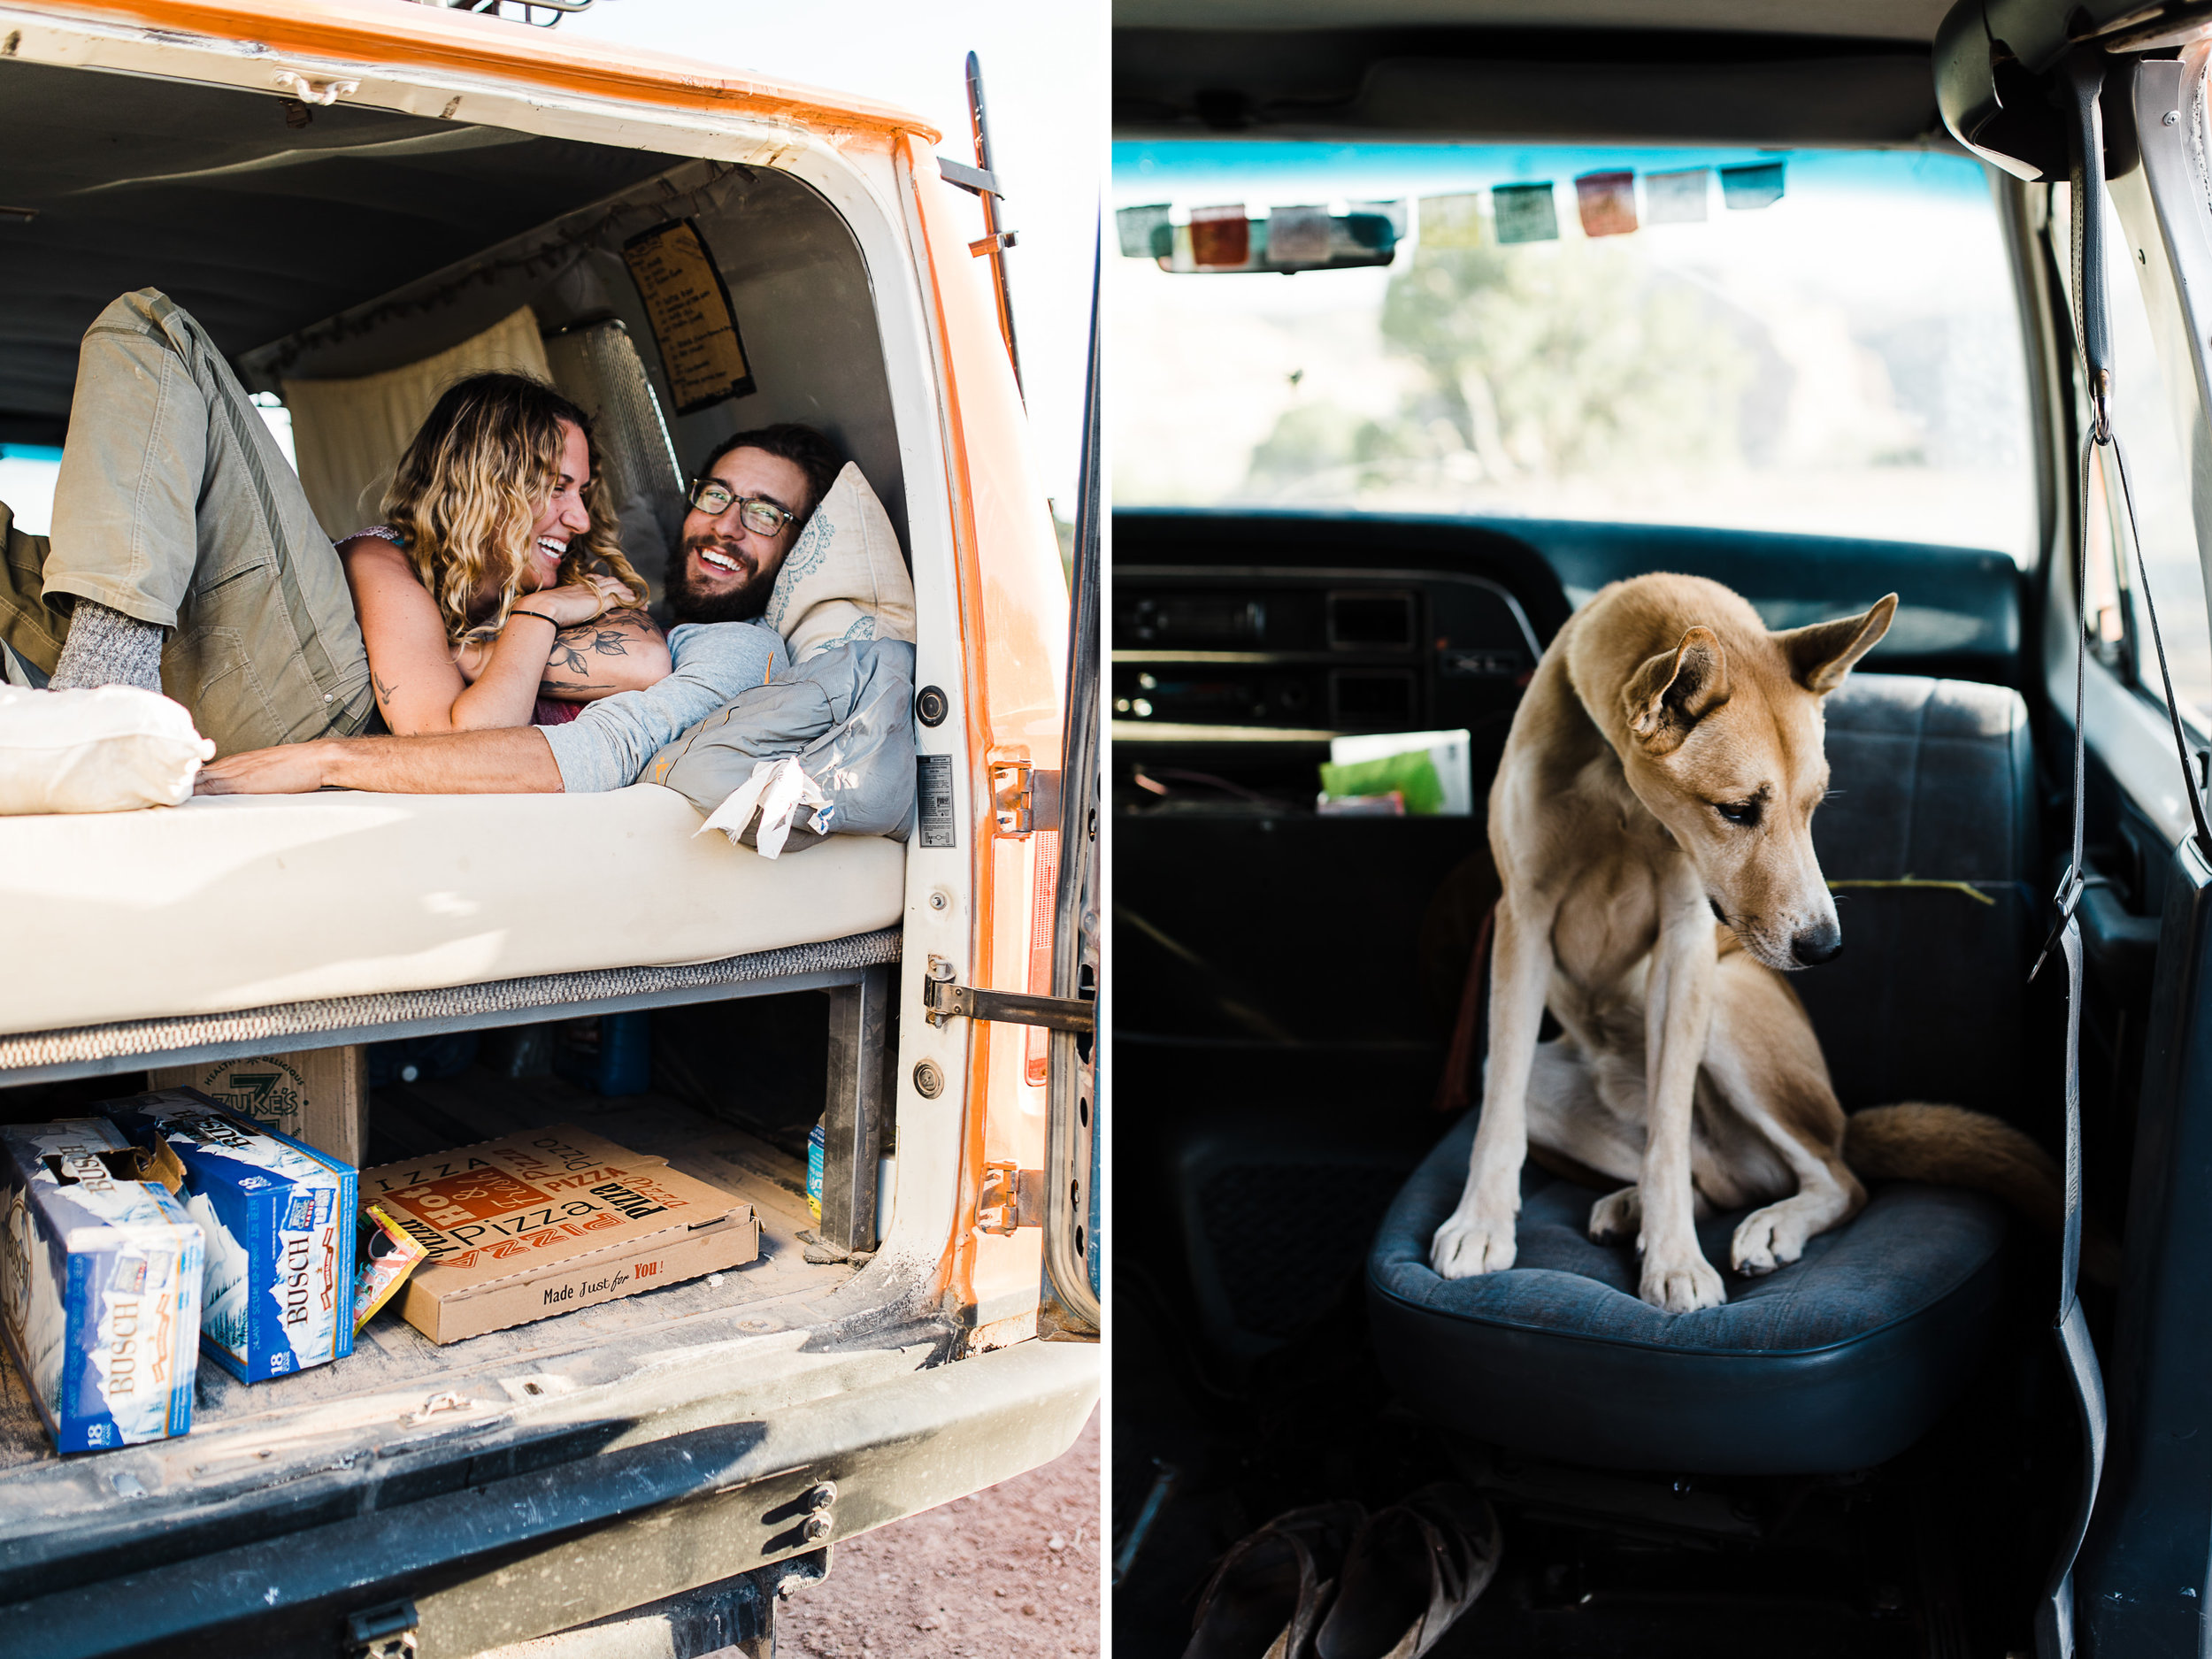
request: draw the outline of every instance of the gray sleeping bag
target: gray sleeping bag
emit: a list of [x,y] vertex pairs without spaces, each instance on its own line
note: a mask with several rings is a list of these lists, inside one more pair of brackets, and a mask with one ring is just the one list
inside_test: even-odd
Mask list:
[[[831,833],[908,838],[915,822],[916,748],[912,719],[914,646],[899,641],[859,640],[832,646],[795,666],[787,676],[746,690],[656,753],[642,779],[675,789],[710,815],[751,779],[760,764],[793,757],[827,805],[797,807],[785,850],[817,845]],[[757,810],[738,838],[755,846],[762,818]]]

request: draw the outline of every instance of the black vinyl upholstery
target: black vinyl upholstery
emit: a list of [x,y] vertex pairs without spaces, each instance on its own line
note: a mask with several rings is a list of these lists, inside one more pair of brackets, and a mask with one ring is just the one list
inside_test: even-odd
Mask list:
[[[1529,1454],[1602,1466],[1717,1473],[1816,1473],[1869,1467],[1904,1450],[1954,1399],[1986,1345],[2000,1304],[2007,1218],[1989,1199],[1952,1189],[1898,1184],[1880,1190],[1854,1222],[1811,1242],[1801,1262],[1754,1281],[1726,1271],[1727,1239],[1740,1214],[1713,1217],[1699,1228],[1703,1248],[1727,1283],[1726,1306],[1668,1316],[1638,1301],[1633,1253],[1590,1242],[1584,1229],[1596,1193],[1527,1169],[1516,1267],[1502,1274],[1448,1282],[1427,1266],[1429,1238],[1458,1199],[1474,1130],[1471,1113],[1426,1158],[1387,1214],[1369,1261],[1370,1309],[1379,1361],[1401,1398],[1444,1427]],[[2001,687],[1899,676],[1857,675],[1829,700],[1827,749],[1835,794],[1814,820],[1824,870],[1832,880],[1969,884],[1841,888],[1845,954],[1836,964],[1796,977],[1847,1110],[1906,1099],[1958,1102],[2015,1118],[2029,1072],[2022,980],[2033,922],[2026,889],[2035,855],[2032,761],[2021,699]]]

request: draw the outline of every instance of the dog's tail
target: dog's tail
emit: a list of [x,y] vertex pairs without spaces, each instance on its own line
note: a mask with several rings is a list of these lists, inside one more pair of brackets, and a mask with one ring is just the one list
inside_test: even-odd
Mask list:
[[[2027,1134],[1993,1117],[1955,1106],[1909,1103],[1863,1110],[1847,1117],[1844,1148],[1845,1161],[1862,1179],[1909,1180],[1955,1186],[1985,1192],[1999,1199],[2046,1234],[2055,1237],[2063,1226],[2063,1182],[2058,1163]],[[2083,1248],[2084,1270],[2093,1281],[2116,1283],[2119,1251],[2109,1239],[2085,1228]]]

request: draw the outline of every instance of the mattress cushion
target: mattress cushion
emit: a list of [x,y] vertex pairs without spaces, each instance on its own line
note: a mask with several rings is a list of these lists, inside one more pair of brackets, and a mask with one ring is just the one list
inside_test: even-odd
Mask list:
[[309,795],[197,797],[175,809],[0,819],[0,912],[10,923],[0,972],[0,1032],[20,1033],[615,967],[676,965],[845,937],[895,925],[903,910],[904,846],[883,838],[839,835],[800,857],[770,861],[718,834],[698,836],[699,813],[680,795],[654,784],[588,795],[408,795],[328,791]]

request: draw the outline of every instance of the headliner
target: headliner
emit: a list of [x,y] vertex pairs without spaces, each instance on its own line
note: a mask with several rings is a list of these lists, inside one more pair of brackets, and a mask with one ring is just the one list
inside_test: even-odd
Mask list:
[[1813,7],[1793,0],[1115,0],[1115,128],[1125,136],[1220,135],[1500,139],[1781,145],[1951,146],[1936,111],[1930,48],[1950,0],[1862,0]]
[[60,444],[65,426],[80,335],[108,300],[132,288],[158,286],[191,311],[232,358],[668,169],[671,157],[342,105],[318,109],[305,129],[289,128],[277,96],[0,60],[0,207],[36,210],[28,222],[0,213],[0,441]]
[[1931,42],[1953,0],[1838,0],[1815,6],[1800,0],[1113,0],[1116,27],[1243,30],[1271,30],[1360,27],[1528,27],[1654,31],[1711,31]]

